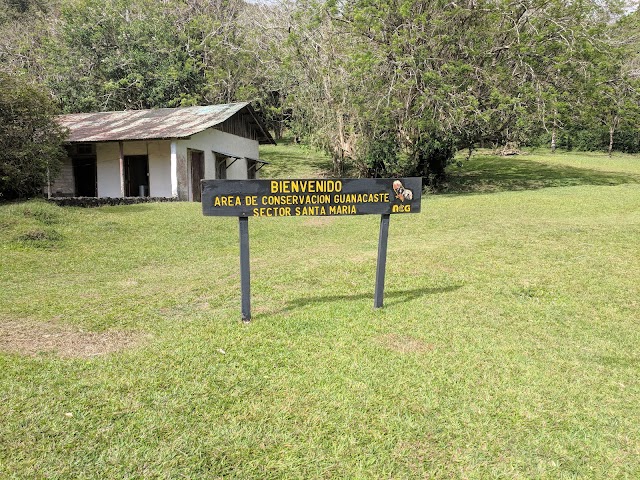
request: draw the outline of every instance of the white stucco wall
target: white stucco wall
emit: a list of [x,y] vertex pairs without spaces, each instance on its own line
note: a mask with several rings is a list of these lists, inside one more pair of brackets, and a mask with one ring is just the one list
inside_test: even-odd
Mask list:
[[109,143],[100,143],[96,144],[97,167],[97,193],[98,197],[120,197],[120,178],[119,155],[119,147],[117,142],[111,142]]
[[[153,141],[123,142],[124,155],[148,155],[149,163],[149,178],[150,196],[159,197],[171,197],[170,141]],[[98,197],[120,197],[120,170],[119,159],[120,155],[118,142],[109,142],[107,143],[98,143],[96,147],[98,188]]]
[[[227,179],[247,179],[247,164],[244,157],[259,158],[259,145],[257,141],[233,135],[212,128],[194,135],[190,139],[175,140],[176,150],[177,195],[180,200],[192,199],[190,171],[187,151],[190,149],[203,151],[205,159],[205,179],[215,179],[215,170],[214,151],[240,157],[227,171]],[[123,142],[124,155],[149,155],[149,178],[150,196],[159,197],[172,197],[171,140],[158,140],[148,141]],[[118,142],[96,143],[98,197],[120,197],[120,155]]]
[[178,198],[185,200],[192,199],[190,171],[187,151],[190,149],[203,151],[205,158],[205,179],[215,179],[215,158],[213,152],[217,152],[241,157],[230,166],[227,171],[227,179],[247,179],[247,164],[244,157],[259,158],[259,142],[230,134],[212,128],[194,135],[189,139],[180,140],[176,141],[177,156]]
[[155,197],[172,197],[171,182],[170,147],[170,141],[156,141],[154,142],[148,142],[149,168],[149,176],[150,196]]

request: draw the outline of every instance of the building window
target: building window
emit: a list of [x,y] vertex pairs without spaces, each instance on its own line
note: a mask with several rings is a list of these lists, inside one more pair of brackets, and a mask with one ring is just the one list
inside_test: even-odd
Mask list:
[[257,162],[254,160],[246,158],[247,164],[247,178],[250,179],[254,179],[256,178],[257,166]]
[[214,152],[215,162],[215,179],[227,179],[227,161],[229,157],[219,153]]

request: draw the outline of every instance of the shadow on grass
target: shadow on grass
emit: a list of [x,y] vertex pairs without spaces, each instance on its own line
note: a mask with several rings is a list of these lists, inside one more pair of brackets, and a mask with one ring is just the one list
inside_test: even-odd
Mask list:
[[528,159],[524,157],[511,157],[479,156],[468,161],[461,167],[449,166],[447,184],[443,186],[441,193],[452,194],[487,193],[505,191],[528,190],[555,187],[578,186],[582,185],[611,186],[632,183],[640,183],[640,175],[631,173],[611,172],[580,168],[564,165],[554,165]]
[[[374,292],[373,287],[370,292],[353,294],[337,295],[329,295],[303,298],[299,298],[289,301],[284,308],[273,312],[257,314],[254,318],[259,318],[288,312],[309,305],[348,301],[356,301],[370,298],[373,308]],[[448,286],[433,288],[418,288],[409,290],[391,291],[386,291],[384,297],[385,301],[384,306],[388,307],[394,305],[405,303],[415,299],[430,295],[448,293],[462,288],[463,284],[457,284]]]

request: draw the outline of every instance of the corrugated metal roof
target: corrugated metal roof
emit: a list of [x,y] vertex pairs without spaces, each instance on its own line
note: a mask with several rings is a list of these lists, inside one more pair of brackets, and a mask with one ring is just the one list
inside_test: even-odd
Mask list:
[[58,122],[70,130],[69,140],[71,142],[102,142],[107,141],[185,138],[222,123],[244,108],[248,108],[262,136],[272,144],[273,140],[261,121],[257,118],[248,102],[229,104],[175,108],[164,108],[148,110],[138,110],[69,114],[58,116]]

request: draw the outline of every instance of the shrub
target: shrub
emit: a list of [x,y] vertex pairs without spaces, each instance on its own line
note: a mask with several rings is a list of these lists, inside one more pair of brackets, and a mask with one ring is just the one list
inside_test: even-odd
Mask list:
[[443,180],[446,166],[452,161],[455,153],[455,144],[453,139],[433,137],[422,141],[413,146],[401,148],[395,134],[379,134],[367,143],[362,158],[364,165],[363,173],[371,177],[390,177],[413,176],[423,177],[423,184],[434,186]]
[[44,90],[20,77],[0,72],[0,200],[31,197],[39,193],[46,182],[48,174],[54,176],[59,170],[61,162],[65,155],[62,145],[66,137],[66,133],[55,121],[56,110],[51,100]]

